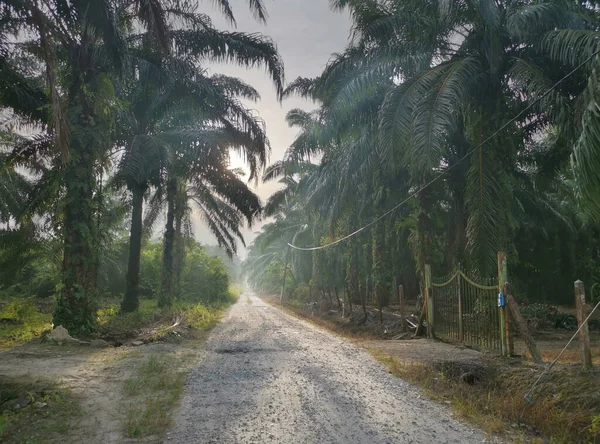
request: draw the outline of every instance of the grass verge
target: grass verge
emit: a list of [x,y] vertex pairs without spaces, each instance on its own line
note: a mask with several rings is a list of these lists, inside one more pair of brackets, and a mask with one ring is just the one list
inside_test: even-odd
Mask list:
[[7,443],[25,443],[32,444],[62,441],[69,432],[72,421],[77,419],[81,413],[75,398],[68,390],[59,388],[51,383],[26,383],[14,381],[3,381],[0,385],[0,400],[23,404],[27,402],[27,406],[15,410],[7,408],[0,413],[0,442]]
[[[171,411],[179,400],[183,392],[187,371],[185,358],[174,359],[170,357],[153,354],[136,371],[134,375],[125,381],[122,390],[124,395],[127,400],[123,422],[125,434],[128,438],[140,438],[150,436],[163,437],[172,422]],[[221,304],[208,306],[201,303],[192,304],[183,302],[176,305],[166,314],[161,311],[161,318],[176,313],[185,319],[185,324],[190,326],[194,332],[186,338],[195,340],[194,346],[198,346],[198,341],[206,338],[206,333],[218,324],[226,308],[233,303],[238,300],[241,291],[233,287],[230,291],[230,297]]]
[[35,298],[26,298],[24,299],[16,299],[6,303],[0,311],[0,349],[10,348],[38,337],[44,332],[52,328],[52,320],[51,305],[37,304]]
[[300,305],[296,305],[288,303],[282,303],[276,298],[263,297],[263,301],[284,311],[299,319],[305,319],[314,324],[329,330],[343,337],[354,340],[372,340],[381,339],[380,328],[378,325],[374,326],[370,325],[362,326],[353,323],[347,318],[314,315],[306,311],[304,307]]
[[170,425],[172,420],[169,412],[179,399],[183,391],[186,372],[174,367],[172,362],[165,357],[151,356],[138,370],[134,376],[126,380],[123,387],[123,391],[129,401],[126,410],[124,421],[126,437],[137,438],[154,435],[162,437]]
[[557,366],[544,377],[543,383],[535,393],[535,403],[530,404],[523,398],[533,380],[543,371],[542,367],[520,361],[494,360],[486,363],[485,370],[476,383],[467,385],[456,373],[443,366],[435,366],[428,363],[406,363],[401,358],[372,349],[372,354],[389,368],[391,373],[423,388],[429,397],[451,405],[460,416],[479,425],[488,433],[496,434],[508,431],[523,435],[522,441],[531,442],[532,434],[538,436],[538,442],[569,443],[600,443],[600,395],[597,390],[600,385],[600,371],[587,371],[576,365]]

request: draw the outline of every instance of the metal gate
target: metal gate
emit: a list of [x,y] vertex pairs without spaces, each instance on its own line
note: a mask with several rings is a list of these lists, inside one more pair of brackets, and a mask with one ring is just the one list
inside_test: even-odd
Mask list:
[[501,320],[498,305],[498,282],[493,279],[477,279],[480,283],[475,282],[459,269],[447,276],[440,278],[433,278],[431,282],[431,293],[433,300],[433,312],[435,323],[435,334],[441,338],[451,340],[478,347],[502,351]]

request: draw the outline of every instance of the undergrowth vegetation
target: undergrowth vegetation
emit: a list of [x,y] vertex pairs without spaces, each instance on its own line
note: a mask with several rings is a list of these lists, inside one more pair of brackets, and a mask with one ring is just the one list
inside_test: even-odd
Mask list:
[[597,389],[600,384],[600,372],[583,370],[580,365],[558,366],[546,375],[542,383],[533,394],[535,402],[527,402],[524,396],[544,368],[521,362],[492,361],[486,362],[485,371],[475,383],[469,385],[460,379],[461,371],[452,373],[447,365],[439,367],[426,363],[405,362],[399,357],[372,350],[373,355],[384,363],[393,374],[423,388],[430,397],[439,401],[450,403],[461,416],[480,425],[489,433],[501,433],[508,430],[512,434],[522,434],[524,442],[528,442],[537,434],[540,443],[549,439],[557,443],[596,443],[600,438],[600,430],[598,426],[600,407],[600,394]]
[[168,358],[164,357],[151,356],[137,371],[135,375],[125,381],[123,391],[128,399],[124,420],[126,435],[131,438],[139,438],[151,435],[163,435],[171,422],[169,411],[175,404],[183,392],[185,372],[172,365]]
[[37,304],[35,298],[31,297],[23,299],[13,299],[0,306],[0,349],[13,346],[19,344],[40,336],[43,332],[51,329],[52,313],[47,304]]
[[0,404],[7,402],[27,404],[24,408],[17,410],[6,408],[0,412],[0,442],[40,444],[46,442],[60,442],[68,433],[73,422],[77,420],[81,414],[77,401],[70,391],[59,387],[54,383],[46,381],[27,382],[4,379],[0,384]]
[[[115,259],[101,269],[104,277],[100,288],[103,295],[95,301],[95,330],[90,336],[121,340],[137,336],[144,330],[169,326],[174,318],[182,315],[188,324],[200,330],[213,325],[220,319],[220,310],[236,301],[242,291],[238,285],[232,285],[228,268],[221,258],[209,255],[205,248],[191,240],[186,253],[179,294],[170,306],[159,307],[158,294],[160,290],[161,246],[159,242],[147,242],[142,250],[140,286],[144,289],[144,296],[140,299],[138,311],[123,312],[121,307],[122,293],[125,289],[124,271],[126,260],[126,253],[114,254]],[[0,348],[11,347],[32,340],[52,329],[52,314],[56,300],[54,296],[45,294],[41,297],[27,293],[33,291],[31,287],[17,283],[9,286],[0,287]],[[33,275],[46,272],[46,263],[38,261],[38,265],[32,264],[30,271]]]

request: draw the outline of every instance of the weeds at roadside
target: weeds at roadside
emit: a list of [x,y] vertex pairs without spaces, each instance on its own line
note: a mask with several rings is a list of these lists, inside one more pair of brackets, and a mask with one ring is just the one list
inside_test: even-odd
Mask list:
[[372,340],[381,339],[381,336],[374,333],[371,329],[351,324],[347,318],[342,318],[330,319],[312,315],[305,311],[303,307],[280,302],[272,298],[264,298],[263,301],[282,310],[295,317],[301,319],[306,319],[312,323],[335,333],[340,336],[354,340]]
[[28,298],[24,299],[15,299],[4,306],[0,312],[0,349],[12,347],[28,341],[38,337],[44,332],[52,328],[52,314],[44,311],[36,305],[35,298]]
[[165,357],[151,356],[138,370],[134,376],[125,381],[122,392],[131,400],[126,409],[124,423],[126,436],[132,438],[154,435],[163,436],[171,422],[170,411],[183,392],[185,372],[173,367],[172,363]]
[[532,434],[538,435],[542,443],[542,437],[557,443],[584,442],[595,443],[600,441],[600,427],[594,427],[594,412],[600,411],[600,395],[597,388],[600,384],[600,371],[583,371],[580,366],[567,366],[554,369],[536,395],[536,403],[530,404],[525,401],[524,395],[532,381],[542,369],[519,362],[507,363],[503,361],[488,364],[485,376],[479,381],[471,385],[446,375],[443,371],[437,370],[427,363],[405,362],[399,358],[374,349],[369,349],[373,356],[386,365],[392,374],[424,389],[428,397],[453,406],[460,416],[479,425],[489,434],[497,434],[510,430],[512,434],[527,433],[527,442],[532,442]]
[[29,403],[27,406],[14,411],[7,409],[0,413],[0,442],[7,443],[33,443],[61,442],[69,432],[71,423],[81,415],[81,411],[75,398],[70,391],[46,384],[41,385],[25,384],[16,382],[0,383],[0,391],[3,397],[10,399],[17,396],[22,397],[26,394]]
[[[163,356],[153,355],[138,368],[134,375],[125,381],[122,389],[125,396],[128,400],[125,410],[123,423],[126,436],[130,438],[140,438],[151,435],[162,437],[166,432],[172,421],[170,414],[171,409],[175,406],[183,392],[185,379],[187,372],[184,368],[188,355],[180,356],[177,362],[180,366],[175,365],[173,360]],[[195,333],[189,339],[202,340],[206,337],[206,333],[218,324],[226,308],[239,299],[240,292],[232,288],[228,300],[219,305],[210,306],[200,303],[179,302],[166,312],[162,312],[163,319],[170,319],[176,314],[182,316]],[[170,329],[157,330],[157,335],[166,334]]]

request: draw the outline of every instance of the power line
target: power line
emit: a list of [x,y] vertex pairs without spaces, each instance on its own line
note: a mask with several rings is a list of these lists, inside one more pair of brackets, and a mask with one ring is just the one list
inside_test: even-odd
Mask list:
[[559,80],[543,94],[502,126],[490,136],[468,152],[455,163],[436,176],[436,177],[414,192],[396,206],[361,228],[331,243],[315,247],[298,247],[288,242],[288,246],[296,250],[303,251],[316,251],[334,246],[358,234],[384,218],[402,206],[407,202],[432,185],[466,159],[475,151],[480,148],[496,136],[533,107],[539,103],[563,82],[574,74],[600,53],[600,49],[598,49],[571,71]]

